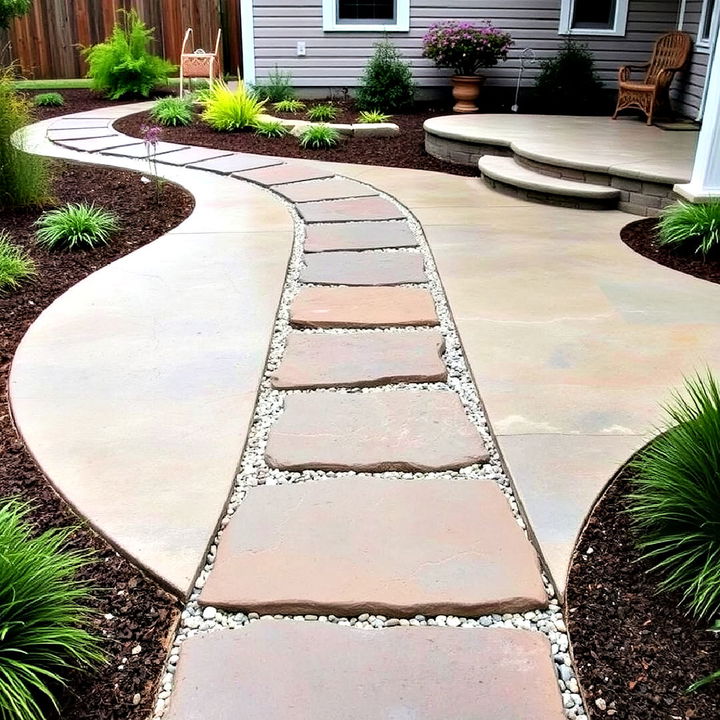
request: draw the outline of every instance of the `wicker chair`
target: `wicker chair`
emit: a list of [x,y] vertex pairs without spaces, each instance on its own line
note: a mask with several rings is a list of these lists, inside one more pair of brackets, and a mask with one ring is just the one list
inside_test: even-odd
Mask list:
[[193,50],[188,47],[192,40],[193,32],[192,28],[187,28],[181,49],[180,68],[180,95],[182,99],[184,92],[184,78],[205,78],[212,84],[216,78],[221,77],[222,70],[221,65],[220,50],[221,30],[218,30],[214,52],[207,52],[200,50]]
[[[683,69],[689,58],[691,47],[691,38],[686,32],[674,31],[661,36],[655,43],[650,62],[640,66],[624,66],[620,68],[618,81],[619,89],[617,104],[613,119],[617,118],[618,113],[622,110],[633,108],[640,109],[647,117],[647,124],[651,125],[656,112],[667,112],[671,110],[669,91],[675,73]],[[631,82],[631,74],[633,70],[646,70],[643,82]]]

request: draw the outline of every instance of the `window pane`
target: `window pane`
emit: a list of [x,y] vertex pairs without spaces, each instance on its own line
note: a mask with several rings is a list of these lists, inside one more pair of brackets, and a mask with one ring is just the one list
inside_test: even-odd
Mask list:
[[338,0],[338,21],[353,21],[358,20],[391,22],[395,20],[395,0]]
[[715,0],[706,0],[705,13],[701,30],[700,38],[705,41],[709,41],[711,34],[715,5]]
[[571,27],[580,29],[584,28],[593,29],[614,29],[615,25],[616,5],[616,0],[575,0]]

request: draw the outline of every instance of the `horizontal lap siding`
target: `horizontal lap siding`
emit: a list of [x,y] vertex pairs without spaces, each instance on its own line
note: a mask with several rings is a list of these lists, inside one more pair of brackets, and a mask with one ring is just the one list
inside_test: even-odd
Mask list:
[[[709,53],[700,49],[694,49],[688,68],[681,79],[676,96],[676,102],[681,112],[690,117],[696,117],[700,109],[708,65]],[[683,30],[691,34],[693,41],[697,40],[702,10],[702,0],[687,0]]]

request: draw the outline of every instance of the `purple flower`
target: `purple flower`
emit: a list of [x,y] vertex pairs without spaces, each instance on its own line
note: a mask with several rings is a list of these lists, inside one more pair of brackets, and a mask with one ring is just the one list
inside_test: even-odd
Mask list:
[[142,137],[146,145],[150,145],[154,148],[160,140],[162,135],[162,131],[161,127],[154,125],[147,125],[143,124],[140,129]]

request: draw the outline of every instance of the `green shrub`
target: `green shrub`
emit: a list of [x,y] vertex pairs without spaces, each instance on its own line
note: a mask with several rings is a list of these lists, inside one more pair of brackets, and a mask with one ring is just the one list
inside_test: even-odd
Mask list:
[[12,68],[0,69],[0,209],[9,207],[39,205],[48,199],[50,185],[47,161],[39,156],[27,154],[17,147],[11,140],[13,133],[33,121],[30,101],[14,89]]
[[699,376],[686,380],[685,396],[676,393],[666,409],[668,420],[666,429],[630,462],[634,477],[629,509],[637,535],[637,543],[650,567],[660,578],[660,590],[681,591],[683,602],[693,614],[701,618],[717,615],[720,609],[720,393],[717,382],[709,371],[706,377]]
[[156,101],[150,111],[150,117],[159,124],[165,126],[188,126],[192,121],[192,99],[181,99],[177,97],[166,97]]
[[292,74],[288,71],[281,71],[276,66],[273,70],[269,72],[267,82],[261,85],[255,86],[255,94],[260,98],[271,103],[275,103],[294,99],[296,94],[292,82]]
[[324,124],[312,125],[305,128],[302,132],[299,139],[300,144],[303,148],[320,149],[326,149],[334,147],[340,141],[340,134],[336,129]]
[[270,138],[279,138],[285,136],[288,131],[284,125],[280,121],[274,120],[272,121],[257,122],[254,127],[256,133],[262,136]]
[[362,110],[377,110],[387,112],[399,111],[407,108],[413,104],[415,92],[415,84],[412,77],[412,72],[409,64],[403,60],[397,48],[390,41],[384,41],[376,44],[374,53],[367,64],[356,93],[356,104]]
[[46,212],[34,223],[39,227],[36,236],[37,245],[50,249],[57,249],[94,248],[99,245],[108,243],[112,234],[119,229],[119,222],[115,214],[102,208],[97,207],[93,204],[79,203],[68,204],[64,207]]
[[0,230],[0,293],[18,288],[23,281],[33,278],[37,274],[35,264],[24,249],[12,243],[10,235],[5,230]]
[[696,252],[705,256],[714,251],[720,250],[720,200],[695,204],[678,202],[666,207],[663,211],[658,225],[659,237],[659,244],[680,248],[692,248]]
[[126,96],[139,96],[148,97],[155,86],[168,84],[168,76],[176,70],[175,66],[164,59],[151,53],[150,48],[154,38],[154,30],[146,27],[134,9],[130,11],[118,10],[118,20],[114,26],[111,35],[104,42],[88,48],[83,48],[82,52],[89,65],[88,77],[92,79],[91,87],[95,90],[103,93],[111,99],[119,99]]
[[248,90],[242,81],[238,81],[238,86],[234,92],[223,82],[216,82],[210,90],[206,92],[204,99],[205,108],[201,118],[214,129],[220,131],[233,131],[253,126],[262,112],[266,101],[260,100]]
[[390,120],[392,116],[375,110],[376,111],[361,111],[357,120],[357,122],[363,124],[386,123]]
[[322,103],[309,108],[306,115],[309,120],[315,122],[328,122],[334,120],[339,113],[338,108],[328,103]]
[[55,694],[58,687],[63,685],[69,671],[99,665],[103,660],[99,640],[89,632],[89,621],[91,614],[86,605],[91,589],[76,579],[78,570],[89,563],[91,558],[86,552],[65,549],[73,529],[51,529],[35,537],[26,521],[28,507],[13,500],[0,504],[0,641],[0,717],[4,720],[39,720],[44,717],[43,706],[52,705],[57,709]]
[[31,7],[32,0],[0,0],[0,29],[8,29],[12,19],[21,17],[28,13]]
[[59,93],[56,92],[40,93],[34,97],[34,104],[37,106],[54,107],[65,105],[63,96]]
[[288,99],[273,103],[273,107],[276,111],[281,112],[296,113],[306,108],[305,105],[302,101],[295,99]]
[[591,113],[598,109],[601,99],[602,82],[594,68],[594,57],[586,45],[567,39],[557,56],[541,60],[540,71],[535,84],[536,95],[541,108],[544,112],[563,114]]

